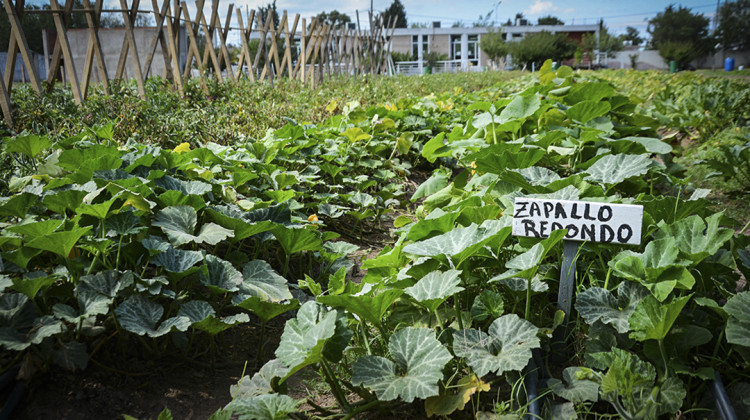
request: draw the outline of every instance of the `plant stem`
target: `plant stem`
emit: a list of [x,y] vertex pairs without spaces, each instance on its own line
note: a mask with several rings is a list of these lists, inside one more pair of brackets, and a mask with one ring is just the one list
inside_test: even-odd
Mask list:
[[320,364],[330,386],[335,398],[344,411],[348,411],[350,407],[333,372],[325,359],[326,358],[322,358]]
[[372,355],[372,352],[369,343],[369,338],[366,331],[366,327],[363,322],[361,323],[360,324],[360,329],[363,337],[363,341],[368,354],[368,355]]
[[662,379],[666,379],[668,376],[668,366],[666,352],[663,341],[663,339],[659,339],[658,341],[657,339],[658,345],[664,366],[664,370],[663,377]]
[[377,406],[378,404],[382,404],[382,402],[378,400],[374,400],[364,405],[358,407],[350,412],[345,416],[344,416],[342,420],[346,420],[350,419],[360,413],[368,410],[372,408]]
[[525,315],[524,319],[528,321],[530,321],[530,313],[531,291],[531,278],[530,278],[528,279],[527,280],[527,289],[525,307]]

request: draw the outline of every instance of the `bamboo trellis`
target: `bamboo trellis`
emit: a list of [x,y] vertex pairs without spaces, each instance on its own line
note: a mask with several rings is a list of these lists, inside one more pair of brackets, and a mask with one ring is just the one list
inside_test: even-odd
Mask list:
[[[125,25],[121,51],[114,79],[122,79],[129,60],[140,97],[145,99],[146,94],[144,82],[151,72],[157,46],[161,46],[166,71],[175,88],[183,95],[186,78],[198,77],[203,90],[208,93],[208,78],[215,78],[224,84],[247,78],[253,82],[267,82],[274,86],[274,80],[279,78],[296,79],[313,86],[333,76],[375,74],[387,73],[392,66],[389,53],[396,20],[385,22],[379,17],[369,16],[370,30],[329,25],[313,18],[308,27],[307,20],[296,14],[292,20],[284,10],[277,26],[269,12],[264,20],[261,13],[251,10],[245,19],[240,9],[231,4],[223,21],[219,15],[219,1],[213,0],[209,15],[204,13],[204,0],[196,0],[196,14],[192,20],[186,1],[151,0],[151,10],[140,10],[140,0],[120,0],[120,9],[103,10],[103,0],[83,0],[83,9],[74,9],[74,0],[66,0],[63,7],[55,0],[50,0],[50,10],[24,10],[25,0],[4,0],[4,8],[11,25],[7,62],[0,83],[0,105],[6,125],[13,127],[12,102],[13,78],[17,55],[20,51],[32,87],[37,94],[42,95],[52,88],[62,67],[76,104],[85,101],[92,87],[91,77],[96,65],[102,89],[110,91],[110,80],[99,35],[101,13],[121,13]],[[52,13],[57,36],[46,75],[37,74],[22,26],[24,13]],[[88,43],[81,78],[77,73],[68,37],[67,23],[72,13],[85,13],[88,36]],[[137,14],[153,14],[157,31],[148,46],[136,45],[135,25]],[[232,62],[227,41],[231,31],[239,31],[241,41],[237,63]],[[187,34],[187,60],[182,70],[180,61],[180,28]],[[141,64],[138,48],[148,48],[145,62]],[[198,40],[200,31],[207,37],[202,51]],[[253,40],[258,40],[258,48],[253,57],[250,46]],[[46,90],[41,81],[44,76],[47,82]],[[230,25],[234,17],[237,27]],[[295,39],[299,39],[298,54]]]

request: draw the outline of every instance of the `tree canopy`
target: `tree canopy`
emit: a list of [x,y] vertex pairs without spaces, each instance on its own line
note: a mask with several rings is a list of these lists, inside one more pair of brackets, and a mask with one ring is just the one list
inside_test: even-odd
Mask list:
[[630,42],[631,45],[636,46],[640,45],[644,40],[640,35],[639,31],[635,27],[629,26],[626,29],[626,33],[622,36],[622,40]]
[[351,22],[350,16],[340,12],[336,10],[329,12],[322,12],[317,15],[316,19],[321,22],[326,23],[330,25],[335,27],[341,25]]
[[[598,50],[602,53],[606,53],[608,57],[612,58],[615,56],[615,52],[622,50],[622,38],[610,34],[606,26],[602,25],[599,33]],[[590,53],[597,49],[597,43],[596,34],[584,34],[582,38],[582,49],[585,51]]]
[[564,21],[563,21],[556,17],[549,15],[548,16],[540,17],[537,24],[540,25],[565,25]]
[[[53,15],[50,13],[25,13],[22,20],[21,26],[31,50],[39,53],[43,53],[43,46],[42,31],[45,30],[51,31],[55,30]],[[4,8],[4,2],[0,0],[0,36],[0,52],[6,52],[9,44],[11,26],[7,15]],[[88,28],[84,13],[72,13],[69,22],[69,28]],[[48,4],[41,6],[26,3],[24,11],[45,10],[49,10],[50,6]],[[84,8],[81,0],[75,0],[73,8],[78,9]]]
[[502,30],[495,31],[489,30],[486,34],[481,37],[480,44],[481,49],[491,61],[497,63],[509,53],[510,47],[503,38]]
[[726,50],[746,50],[750,49],[750,0],[735,0],[737,1],[723,3],[719,11],[719,23],[716,34],[717,40],[721,43],[721,47]]
[[665,10],[649,21],[648,31],[651,36],[651,42],[654,47],[659,50],[660,55],[667,61],[677,61],[680,68],[686,67],[689,62],[696,58],[703,56],[711,50],[712,44],[708,31],[709,19],[699,14],[693,14],[690,9],[679,6],[669,5]]
[[562,61],[571,58],[574,54],[577,47],[575,43],[567,39],[567,35],[562,33],[557,33],[553,34],[546,31],[529,34],[519,42],[511,44],[510,53],[513,60],[516,64],[521,64],[529,66],[533,63],[538,67],[547,59],[551,59],[557,61]]
[[401,28],[407,28],[407,22],[405,9],[403,5],[400,0],[394,0],[392,4],[383,12],[383,22],[388,24],[389,18],[397,18],[396,26],[394,27]]

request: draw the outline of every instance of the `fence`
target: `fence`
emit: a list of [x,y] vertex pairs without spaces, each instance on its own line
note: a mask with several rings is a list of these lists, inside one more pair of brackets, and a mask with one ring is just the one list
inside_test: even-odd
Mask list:
[[[431,68],[431,73],[446,73],[469,72],[481,72],[485,70],[483,66],[470,65],[467,67],[462,67],[462,61],[460,60],[445,60],[436,62],[436,66]],[[411,75],[418,75],[423,73],[426,66],[426,64],[420,65],[419,61],[401,61],[394,64],[396,74]]]
[[[230,4],[223,24],[219,15],[219,0],[213,1],[209,16],[204,11],[204,0],[196,0],[197,14],[192,18],[185,1],[164,0],[160,6],[157,0],[152,0],[152,11],[139,10],[140,0],[119,0],[121,9],[103,10],[103,0],[82,0],[83,9],[74,9],[74,0],[66,0],[64,8],[55,0],[50,0],[50,10],[24,10],[25,0],[4,0],[3,4],[11,25],[8,57],[0,83],[0,107],[7,125],[13,127],[11,96],[17,56],[20,52],[29,82],[37,94],[43,95],[52,88],[62,66],[76,102],[80,105],[86,98],[91,86],[92,74],[96,69],[101,86],[108,91],[110,78],[99,35],[101,13],[121,13],[125,26],[122,44],[114,79],[122,79],[129,60],[140,97],[145,98],[144,80],[150,73],[157,45],[161,47],[167,74],[176,89],[184,94],[184,81],[191,77],[199,77],[202,88],[208,93],[207,78],[214,77],[220,82],[232,82],[244,77],[253,82],[267,81],[273,85],[275,78],[284,77],[312,85],[333,75],[352,75],[388,73],[393,67],[390,57],[390,41],[396,22],[369,15],[370,30],[346,27],[335,27],[312,18],[309,25],[298,13],[292,21],[285,10],[276,26],[271,12],[265,17],[251,9],[245,20],[240,9]],[[21,25],[24,13],[52,13],[57,37],[48,67],[45,87],[35,66],[29,64],[34,62]],[[85,13],[88,35],[88,45],[80,79],[68,37],[66,23],[72,13]],[[156,24],[156,32],[147,48],[147,58],[142,64],[134,33],[136,17],[140,13],[153,14]],[[236,62],[231,59],[227,42],[230,31],[239,31],[241,42],[239,57]],[[187,32],[187,59],[182,62],[180,54],[180,30]],[[255,55],[251,54],[251,40],[260,40]],[[201,49],[198,36],[201,31],[206,37],[205,46]],[[234,16],[236,26],[231,25]]]

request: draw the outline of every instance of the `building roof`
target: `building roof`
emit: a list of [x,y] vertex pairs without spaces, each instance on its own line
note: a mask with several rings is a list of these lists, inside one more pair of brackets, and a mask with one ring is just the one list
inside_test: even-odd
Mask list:
[[516,34],[520,34],[533,33],[545,31],[554,33],[559,32],[567,33],[574,32],[596,32],[599,28],[598,24],[590,25],[539,25],[490,27],[472,27],[462,28],[458,27],[424,28],[396,28],[393,35],[398,36],[425,35],[449,35],[466,34],[470,35],[479,34],[484,34],[491,30],[501,29],[503,33]]

